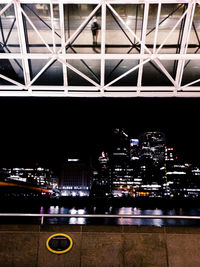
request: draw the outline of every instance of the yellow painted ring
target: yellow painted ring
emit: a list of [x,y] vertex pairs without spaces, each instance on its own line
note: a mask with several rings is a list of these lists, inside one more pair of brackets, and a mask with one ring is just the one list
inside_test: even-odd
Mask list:
[[[49,237],[46,242],[46,246],[49,251],[56,254],[62,254],[67,252],[72,248],[73,242],[71,237],[67,235],[62,233],[57,233],[59,234],[54,234]],[[70,244],[68,248],[64,250],[60,251],[58,251],[51,249],[49,245],[49,241],[54,237],[55,237],[57,236],[62,236],[67,238],[70,242]]]

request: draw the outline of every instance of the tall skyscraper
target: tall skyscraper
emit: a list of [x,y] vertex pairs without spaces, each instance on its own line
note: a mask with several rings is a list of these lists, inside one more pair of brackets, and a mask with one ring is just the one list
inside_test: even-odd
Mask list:
[[111,152],[110,159],[110,178],[112,190],[112,195],[117,196],[121,196],[129,194],[129,192],[131,192],[133,184],[133,169],[131,165],[130,156],[130,140],[127,133],[126,133],[124,129],[115,129],[114,133],[113,134],[113,151]]

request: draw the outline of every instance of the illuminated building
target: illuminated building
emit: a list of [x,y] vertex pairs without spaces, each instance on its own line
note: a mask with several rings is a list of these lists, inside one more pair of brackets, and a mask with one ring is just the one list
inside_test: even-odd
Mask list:
[[169,149],[166,145],[165,148],[165,161],[174,161],[175,157],[174,159],[174,148],[170,147]]
[[165,146],[165,142],[166,142],[164,133],[159,132],[155,131],[156,132],[147,132],[142,136],[141,143],[140,158],[143,159],[153,160],[155,162],[160,162],[164,160],[165,152],[164,148]]
[[183,196],[184,190],[184,188],[187,188],[187,166],[180,164],[176,164],[168,165],[166,163],[163,169],[164,170],[163,183],[164,196],[176,197]]
[[11,181],[11,180],[16,181],[23,182],[35,185],[41,186],[54,188],[58,186],[57,176],[56,178],[53,173],[49,168],[35,167],[33,168],[2,168],[0,172],[0,178],[2,178]]
[[184,197],[200,197],[200,169],[196,167],[178,160],[174,152],[174,148],[166,145],[165,135],[160,132],[148,132],[144,133],[141,139],[130,139],[124,130],[116,129],[114,132],[112,148],[108,157],[108,153],[102,152],[102,153],[98,160],[100,166],[94,179],[101,188],[103,188],[104,195],[112,195],[115,197],[129,196],[136,197],[165,197],[169,198]]
[[59,188],[61,191],[61,195],[64,196],[71,196],[75,197],[78,196],[87,196],[89,195],[90,183],[90,173],[89,169],[84,162],[79,159],[71,158],[67,159],[62,165],[62,168],[60,177],[59,182]]
[[116,129],[114,132],[114,141],[113,150],[110,157],[110,178],[112,186],[112,192],[113,196],[116,196],[120,197],[124,195],[134,194],[133,185],[133,168],[130,161],[130,141],[128,137],[128,136],[123,129]]
[[187,195],[189,197],[199,197],[200,195],[200,171],[199,167],[191,166],[187,164],[185,165],[189,168],[189,173],[187,183],[187,188],[184,188],[185,193],[185,197]]
[[164,169],[165,173],[163,176],[163,192],[164,196],[171,197],[183,197],[185,198],[192,197],[192,198],[200,196],[200,172],[199,168],[186,163],[185,164],[181,164],[175,163],[175,164],[168,165],[166,163],[164,168],[163,166],[163,171]]
[[130,139],[130,160],[135,161],[135,160],[139,160],[139,139]]
[[98,163],[97,170],[93,170],[92,185],[90,193],[91,196],[102,197],[110,195],[111,191],[111,186],[109,174],[109,160],[108,153],[106,153],[103,151],[99,157],[98,159]]
[[99,162],[100,166],[99,171],[99,178],[98,182],[101,187],[103,191],[102,193],[106,195],[109,195],[111,191],[111,185],[109,175],[109,160],[108,153],[105,153],[104,150],[99,158]]

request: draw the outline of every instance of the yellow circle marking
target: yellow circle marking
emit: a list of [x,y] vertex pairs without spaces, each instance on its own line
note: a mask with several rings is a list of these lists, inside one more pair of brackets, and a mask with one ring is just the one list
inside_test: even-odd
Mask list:
[[[72,248],[73,242],[71,237],[67,235],[62,233],[57,233],[59,234],[54,234],[49,237],[46,242],[47,249],[51,252],[57,254],[62,254],[67,252]],[[49,245],[49,241],[54,237],[55,237],[57,236],[62,236],[67,238],[70,242],[70,244],[68,248],[64,250],[60,251],[58,251],[51,249]]]

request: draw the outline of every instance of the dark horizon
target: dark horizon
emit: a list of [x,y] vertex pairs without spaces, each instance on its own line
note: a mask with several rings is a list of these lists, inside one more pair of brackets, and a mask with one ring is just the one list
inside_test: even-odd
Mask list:
[[152,131],[162,131],[166,136],[167,144],[173,146],[181,159],[198,162],[200,158],[199,152],[200,150],[200,129],[198,125],[198,109],[200,105],[200,98],[88,98],[44,98],[32,97],[28,98],[8,97],[0,98],[1,128],[0,134],[1,140],[1,151],[0,155],[1,167],[8,165],[18,166],[36,164],[43,164],[53,168],[58,166],[67,156],[80,155],[83,159],[94,158],[103,150],[109,150],[109,146],[111,141],[112,131],[115,128],[124,128],[131,138],[138,138],[143,132]]

